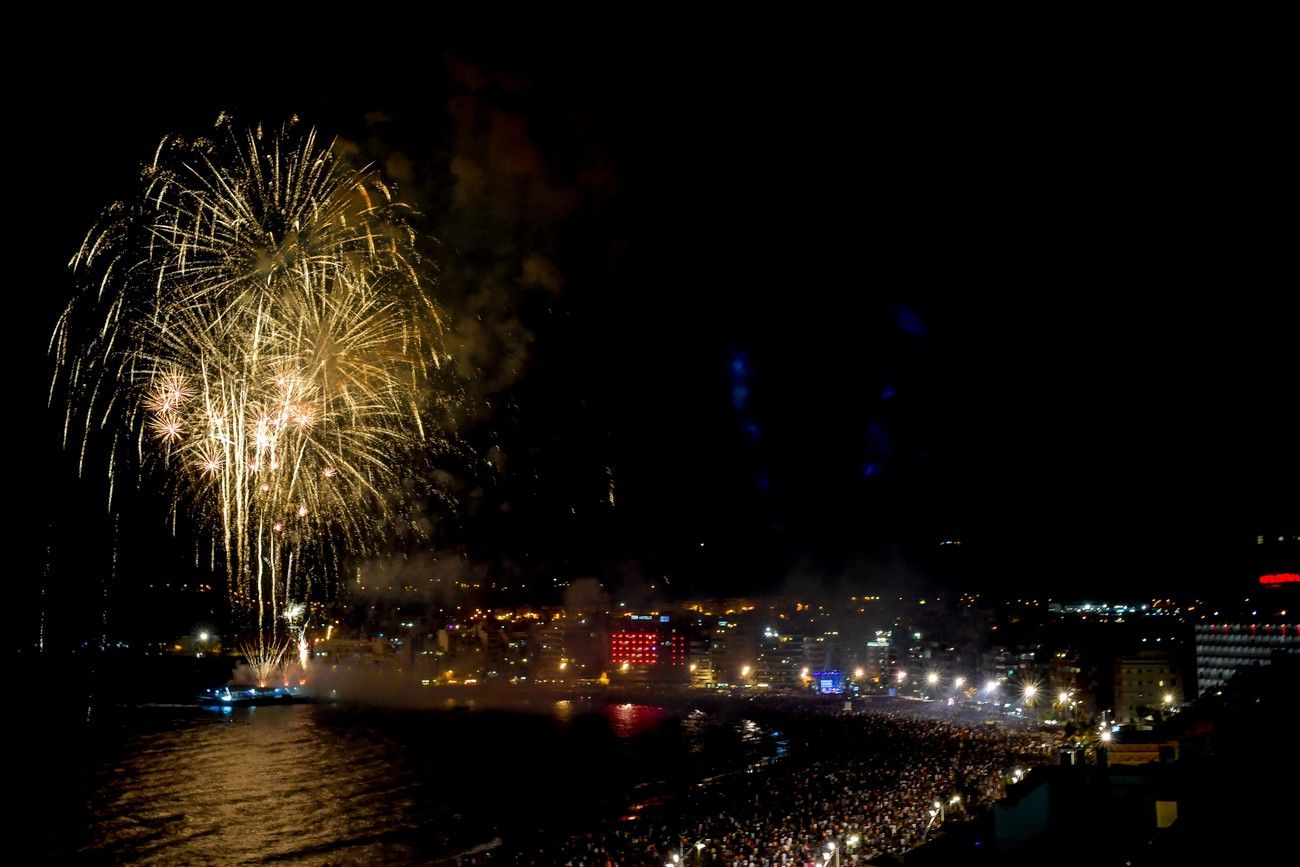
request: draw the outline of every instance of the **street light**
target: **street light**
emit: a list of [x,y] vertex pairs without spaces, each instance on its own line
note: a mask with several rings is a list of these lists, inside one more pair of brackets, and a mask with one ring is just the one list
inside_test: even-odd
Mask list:
[[927,676],[927,681],[931,686],[936,685],[939,681],[939,674],[936,672],[930,672]]
[[998,685],[997,681],[990,679],[986,684],[985,688],[987,693],[991,694],[997,691]]
[[[686,856],[685,835],[680,835],[678,841],[681,848],[678,853],[671,853],[673,865],[678,865],[682,864]],[[700,865],[702,856],[702,851],[705,847],[705,841],[701,839],[692,844],[696,851],[696,866]]]
[[925,840],[929,831],[934,824],[936,820],[942,821],[944,814],[944,806],[941,800],[934,800],[932,808],[928,812],[930,819],[923,834],[923,840]]
[[1037,694],[1038,690],[1037,686],[1033,684],[1028,684],[1023,687],[1022,693],[1024,706],[1031,707],[1036,706],[1035,698]]
[[965,677],[959,676],[954,679],[954,686],[958,691],[962,688],[965,682]]

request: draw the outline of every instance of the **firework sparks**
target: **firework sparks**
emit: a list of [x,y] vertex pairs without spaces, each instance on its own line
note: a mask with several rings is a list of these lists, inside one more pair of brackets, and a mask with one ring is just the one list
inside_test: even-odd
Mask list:
[[259,687],[265,687],[282,672],[284,660],[288,653],[289,645],[282,643],[268,643],[259,639],[257,643],[246,643],[241,645],[241,650]]
[[189,511],[229,572],[232,597],[256,608],[259,633],[281,621],[277,613],[289,598],[309,598],[316,582],[336,572],[341,557],[372,552],[389,532],[411,529],[401,474],[407,456],[445,444],[432,421],[441,402],[432,383],[439,366],[439,315],[418,275],[421,268],[403,210],[376,173],[347,167],[311,132],[239,133],[222,117],[220,142],[165,139],[143,174],[142,191],[133,203],[112,207],[70,263],[86,284],[59,320],[51,345],[70,404],[65,437],[81,441],[82,461],[91,431],[106,427],[116,450],[140,455],[139,467],[161,466],[174,494],[173,509]]
[[307,607],[302,603],[293,603],[285,606],[282,613],[283,618],[289,626],[290,632],[296,636],[297,659],[301,674],[305,677],[309,661],[309,643],[306,636],[308,624],[306,619]]

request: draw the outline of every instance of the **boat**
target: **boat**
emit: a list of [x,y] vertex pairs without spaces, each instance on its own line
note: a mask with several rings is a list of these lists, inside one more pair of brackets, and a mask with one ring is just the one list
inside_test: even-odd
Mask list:
[[197,696],[197,703],[204,707],[236,707],[308,703],[315,700],[302,687],[292,686],[260,687],[262,686],[240,686],[217,687],[205,690]]

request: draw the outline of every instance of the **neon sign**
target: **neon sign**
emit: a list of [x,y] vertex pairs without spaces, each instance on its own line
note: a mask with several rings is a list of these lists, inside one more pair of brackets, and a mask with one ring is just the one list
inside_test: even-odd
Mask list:
[[1289,583],[1300,583],[1300,574],[1292,573],[1277,573],[1279,574],[1264,575],[1260,576],[1259,581],[1261,585],[1271,586]]

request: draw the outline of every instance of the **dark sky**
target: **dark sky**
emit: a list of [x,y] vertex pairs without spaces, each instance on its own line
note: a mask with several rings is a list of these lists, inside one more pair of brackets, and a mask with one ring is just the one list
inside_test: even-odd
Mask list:
[[[79,482],[45,409],[45,339],[74,285],[63,266],[102,206],[131,192],[134,174],[163,133],[202,134],[222,109],[251,122],[301,115],[384,167],[422,214],[467,377],[463,455],[447,461],[458,503],[432,543],[507,573],[671,576],[680,592],[748,592],[894,570],[1001,591],[1034,586],[1059,594],[1215,587],[1259,529],[1297,524],[1295,241],[1286,234],[1282,117],[1264,90],[1232,81],[1150,75],[1103,83],[1078,74],[870,72],[848,57],[773,58],[755,49],[710,54],[688,47],[670,59],[643,51],[430,53],[390,80],[284,88],[216,86],[180,91],[143,74],[105,73],[68,90],[24,95],[22,151],[10,162],[32,237],[10,237],[10,255],[23,254],[10,289],[22,418],[41,419],[39,441],[16,470],[39,498],[20,526],[21,538],[53,540],[66,589],[104,568],[107,525],[97,482]],[[176,569],[156,505],[146,496],[124,500],[125,580]],[[960,561],[936,557],[943,538],[962,538]]]

